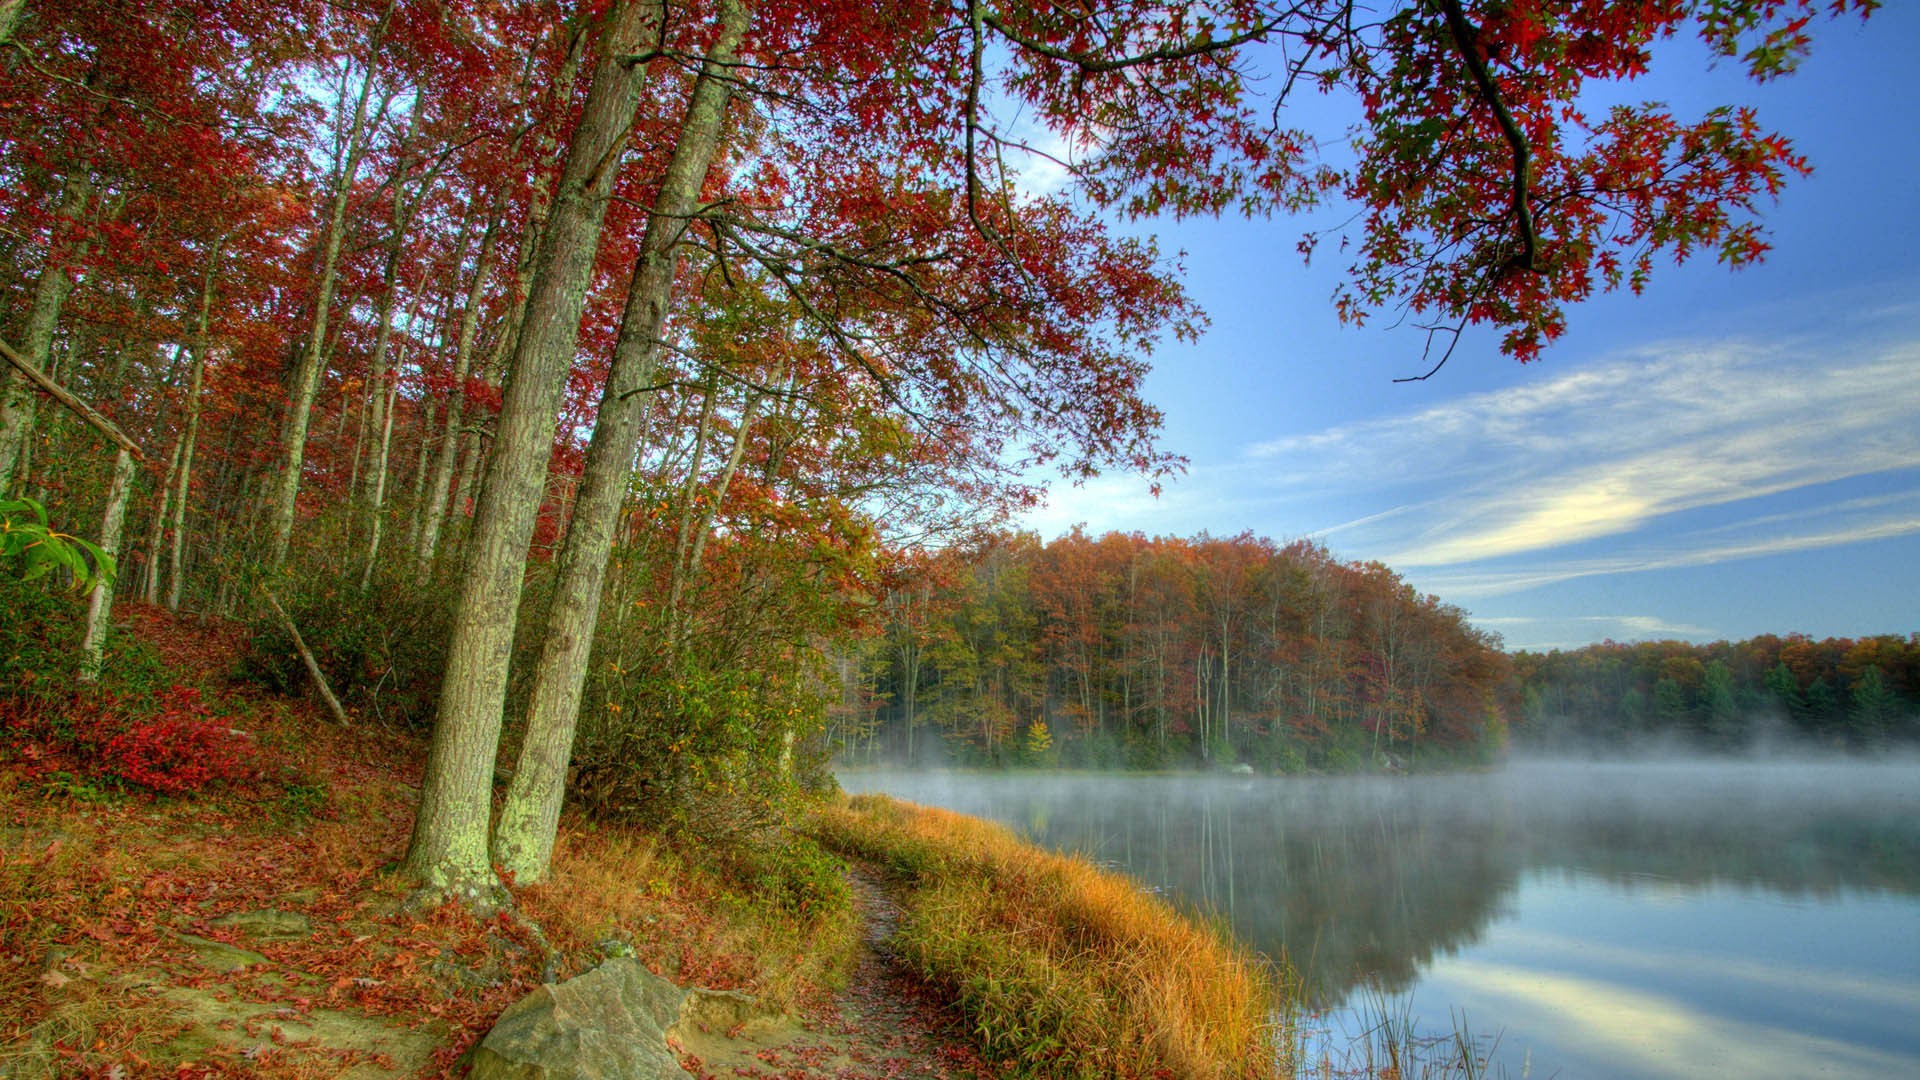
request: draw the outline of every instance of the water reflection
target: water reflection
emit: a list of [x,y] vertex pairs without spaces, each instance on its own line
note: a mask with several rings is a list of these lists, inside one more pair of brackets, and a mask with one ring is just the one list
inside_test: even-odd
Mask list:
[[[1365,979],[1395,993],[1407,990],[1442,957],[1481,942],[1491,924],[1514,921],[1523,885],[1569,876],[1634,898],[1617,918],[1631,935],[1648,906],[1724,888],[1815,904],[1848,894],[1920,895],[1920,767],[1836,765],[1651,766],[1535,764],[1469,777],[1262,780],[1179,777],[1120,778],[856,773],[842,777],[849,790],[879,790],[1008,822],[1049,846],[1086,852],[1202,908],[1223,914],[1246,943],[1296,966],[1314,1005],[1334,1006]],[[1910,967],[1894,981],[1912,989]],[[1912,935],[1889,946],[1913,951]],[[1606,927],[1581,927],[1583,942]],[[1535,1002],[1552,997],[1543,983]]]

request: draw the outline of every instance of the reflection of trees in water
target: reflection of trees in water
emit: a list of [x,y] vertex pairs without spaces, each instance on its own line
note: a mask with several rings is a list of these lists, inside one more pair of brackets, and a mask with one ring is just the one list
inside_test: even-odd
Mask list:
[[1547,807],[1526,835],[1526,863],[1530,868],[1576,870],[1631,888],[1657,878],[1662,885],[1694,887],[1733,886],[1758,889],[1789,897],[1825,897],[1866,890],[1920,895],[1920,821],[1912,804],[1902,809],[1879,801],[1833,803],[1790,797],[1740,799],[1722,808],[1697,800],[1647,804],[1626,796],[1584,805],[1579,813],[1557,814]]
[[1486,814],[1475,828],[1463,828],[1405,799],[1405,785],[1389,781],[1231,782],[1153,779],[1106,784],[1027,784],[995,778],[942,804],[1012,823],[1049,846],[1082,851],[1113,863],[1178,900],[1225,917],[1240,940],[1271,957],[1286,957],[1301,974],[1311,999],[1332,1002],[1364,975],[1396,992],[1407,987],[1436,952],[1471,943],[1495,913],[1497,900],[1518,878],[1512,845],[1498,839],[1506,816]]
[[1247,945],[1295,964],[1313,1003],[1334,1004],[1364,978],[1395,994],[1407,989],[1436,955],[1473,944],[1500,913],[1526,872],[1576,871],[1629,889],[1657,878],[1663,887],[1743,886],[1808,897],[1861,889],[1920,894],[1920,771],[1535,767],[1484,776],[1233,781],[1208,778],[983,777],[959,779],[935,792],[905,774],[875,785],[895,793],[1002,820],[1048,844],[1111,861],[1180,900],[1224,915]]

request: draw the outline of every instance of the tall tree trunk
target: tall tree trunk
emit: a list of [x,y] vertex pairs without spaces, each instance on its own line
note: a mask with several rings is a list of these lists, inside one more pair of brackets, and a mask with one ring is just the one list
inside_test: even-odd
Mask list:
[[415,581],[423,585],[430,575],[448,505],[455,464],[462,435],[466,384],[472,373],[472,363],[486,285],[492,275],[505,187],[496,199],[483,239],[457,334],[451,388],[443,436],[437,448],[432,475],[427,486],[427,500],[414,553]]
[[376,470],[372,478],[373,487],[369,497],[368,541],[359,587],[363,593],[368,590],[378,558],[384,531],[384,505],[388,471],[397,383],[386,386],[379,412],[382,418],[381,428],[376,445]]
[[673,609],[677,614],[686,587],[699,578],[705,550],[714,519],[744,458],[749,430],[757,418],[758,410],[765,396],[756,390],[749,391],[726,463],[703,507],[694,526],[683,573],[677,573]]
[[354,106],[325,233],[313,321],[307,344],[295,365],[283,433],[283,453],[271,506],[268,566],[275,569],[284,564],[293,528],[311,414],[324,365],[322,360],[338,273],[347,206],[364,146],[368,102],[373,90],[384,34],[398,0],[389,0],[370,36],[366,69]]
[[687,474],[681,488],[679,514],[666,608],[667,630],[666,649],[671,656],[679,653],[682,622],[680,608],[686,585],[685,568],[696,515],[694,497],[698,486],[701,464],[705,459],[707,444],[711,436],[718,396],[717,387],[710,382],[705,388],[701,412],[687,462]]
[[187,413],[178,445],[178,466],[174,478],[172,532],[168,561],[168,608],[178,612],[183,587],[183,555],[187,505],[201,409],[201,397],[209,342],[210,316],[214,279],[220,250],[227,238],[223,236],[214,241],[208,252],[193,343],[186,406]]
[[[84,682],[97,681],[104,655],[104,644],[113,600],[114,582],[102,580],[95,583],[90,593],[88,617],[81,648],[82,662],[79,677]],[[102,525],[99,547],[117,560],[125,511],[135,473],[134,458],[123,448],[118,451]]]
[[393,191],[386,249],[382,272],[382,289],[376,312],[376,337],[369,361],[369,429],[375,432],[364,511],[367,522],[367,541],[361,587],[366,588],[379,552],[383,531],[383,516],[393,421],[392,413],[397,391],[397,365],[391,378],[387,359],[392,346],[394,309],[398,298],[398,275],[406,235],[419,195],[411,203],[407,197],[407,175],[412,163],[408,144],[423,108],[424,95],[418,94],[392,181]]
[[[541,246],[554,205],[554,181],[550,171],[541,168],[534,175],[525,225],[514,261],[514,290],[507,306],[506,321],[492,349],[484,370],[495,372],[503,370],[507,360],[515,354],[532,293],[536,256]],[[548,113],[564,115],[570,103],[591,32],[575,32],[546,97]],[[559,149],[557,127],[549,123],[543,126],[535,146],[534,161],[543,163],[552,160]],[[556,34],[566,34],[570,28],[563,24],[554,27]]]
[[25,4],[24,0],[0,0],[0,47],[12,41],[14,32],[24,12]]
[[455,483],[452,510],[463,517],[470,517],[473,509],[477,504],[477,481],[483,470],[487,454],[487,436],[478,425],[472,425],[464,434],[465,449],[461,456],[461,463]]
[[533,688],[526,737],[494,840],[494,858],[520,881],[542,880],[548,869],[614,530],[631,478],[635,440],[649,396],[640,391],[653,377],[679,262],[679,249],[717,149],[730,95],[731,64],[748,20],[739,0],[721,0],[721,30],[696,81],[678,139],[648,219],[606,388],[600,403],[583,476],[561,558]]
[[[45,371],[51,355],[53,338],[63,307],[76,282],[72,265],[84,252],[84,242],[70,242],[57,234],[58,226],[31,299],[18,350],[36,370]],[[10,366],[0,372],[0,497],[9,490],[33,424],[38,394]],[[76,168],[65,180],[57,219],[77,223],[85,216],[93,191],[91,179],[84,168]]]
[[600,25],[600,48],[583,113],[573,136],[539,254],[500,415],[498,436],[481,493],[450,638],[441,699],[404,871],[420,881],[428,895],[454,895],[476,905],[491,902],[498,888],[489,864],[488,830],[491,790],[515,625],[528,550],[550,458],[565,375],[577,347],[578,331],[604,218],[648,67],[627,61],[665,20],[662,0],[628,0],[611,8]]
[[170,507],[170,499],[181,458],[182,442],[176,440],[162,483],[157,486],[153,511],[146,544],[144,548],[146,560],[143,577],[142,602],[155,606],[158,602],[161,579],[161,554],[164,543],[164,531]]

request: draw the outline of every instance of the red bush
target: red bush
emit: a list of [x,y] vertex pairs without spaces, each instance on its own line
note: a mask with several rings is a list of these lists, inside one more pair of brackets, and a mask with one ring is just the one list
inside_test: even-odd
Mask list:
[[197,791],[214,781],[237,780],[245,776],[246,759],[252,757],[252,748],[234,733],[224,719],[215,716],[195,689],[176,685],[161,695],[161,710],[153,717],[134,721],[95,749],[104,770],[129,783],[162,793],[173,794]]

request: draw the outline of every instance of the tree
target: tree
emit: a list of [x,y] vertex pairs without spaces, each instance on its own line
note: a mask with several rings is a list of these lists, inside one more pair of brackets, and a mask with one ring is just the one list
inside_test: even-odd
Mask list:
[[[1587,120],[1575,106],[1586,82],[1639,72],[1651,41],[1689,29],[1766,78],[1806,51],[1809,15],[1867,11],[1867,0],[1683,0],[1661,5],[1403,0],[1373,11],[1348,2],[1129,0],[1089,8],[916,0],[470,3],[466,0],[366,0],[345,4],[0,2],[0,335],[169,458],[126,555],[152,596],[189,578],[229,612],[251,603],[240,568],[262,551],[271,565],[353,545],[369,592],[403,513],[414,580],[430,583],[447,535],[466,543],[435,735],[407,867],[434,891],[491,894],[487,817],[513,639],[530,557],[560,551],[559,600],[527,636],[546,663],[530,758],[501,850],[545,832],[579,698],[598,692],[587,663],[596,627],[655,632],[668,669],[713,676],[705,701],[767,706],[758,752],[798,737],[813,653],[852,625],[878,551],[974,538],[1038,496],[1031,470],[1173,472],[1141,383],[1156,342],[1196,332],[1201,318],[1153,243],[1119,235],[1124,218],[1284,211],[1337,195],[1359,201],[1346,317],[1403,304],[1442,342],[1468,324],[1494,324],[1523,359],[1558,332],[1561,306],[1600,288],[1641,286],[1655,256],[1758,258],[1757,204],[1803,166],[1789,145],[1737,110],[1678,120],[1650,106]],[[987,753],[1039,716],[1061,742],[1111,732],[1155,757],[1191,743],[1245,750],[1279,725],[1325,753],[1369,717],[1383,740],[1435,745],[1474,726],[1478,652],[1432,603],[1365,591],[1366,570],[1247,541],[1103,542],[1102,550],[1000,556],[1005,579],[955,584],[967,628],[915,646],[908,708],[962,706]],[[55,521],[109,488],[80,427],[25,400],[0,386],[0,481],[45,494]],[[1355,167],[1335,173],[1277,121],[1291,93],[1353,93],[1366,118]],[[1064,137],[1073,191],[1046,198],[1022,190],[1018,123]],[[644,620],[601,603],[609,551],[647,553],[613,583],[662,605]],[[1824,675],[1849,687],[1869,660],[1907,687],[1881,646]],[[1058,575],[1040,608],[1004,582],[1037,569]],[[771,646],[767,668],[720,677],[747,646]],[[776,610],[798,620],[787,637],[768,628]],[[661,694],[661,716],[701,703]],[[447,528],[473,502],[472,529]]]
[[664,15],[658,3],[626,0],[611,6],[592,31],[598,51],[583,113],[573,135],[543,235],[499,419],[498,433],[478,507],[448,650],[446,674],[405,868],[431,892],[487,903],[497,890],[488,855],[491,784],[526,556],[544,486],[545,465],[553,444],[562,376],[573,359],[590,274],[618,169],[649,65],[628,62],[656,32]]
[[1880,742],[1893,728],[1900,712],[1900,700],[1878,667],[1874,666],[1866,669],[1854,683],[1851,693],[1850,719],[1853,737],[1859,743],[1870,745]]
[[[289,397],[281,431],[282,460],[272,489],[267,564],[276,570],[284,563],[295,522],[296,500],[301,487],[311,413],[320,382],[346,227],[348,205],[367,146],[368,113],[387,36],[387,32],[399,0],[388,0],[365,36],[365,57],[357,90],[349,91],[345,73],[352,65],[344,65],[341,88],[343,104],[351,92],[350,118],[337,148],[328,215],[319,243],[319,268],[312,308],[312,321],[290,375]],[[385,100],[378,107],[384,113]]]
[[[565,779],[618,512],[628,490],[634,446],[647,386],[652,381],[679,265],[679,253],[718,146],[731,90],[730,71],[749,16],[743,3],[722,2],[720,35],[707,52],[689,98],[686,114],[646,227],[606,388],[602,397],[546,623],[521,754],[493,842],[496,860],[521,881],[540,881],[548,869],[564,792]],[[742,452],[747,444],[743,432],[734,443]]]
[[1733,676],[1727,664],[1717,659],[1707,665],[1701,691],[1700,711],[1706,737],[1714,744],[1725,747],[1733,745],[1741,735],[1742,718],[1735,698]]

